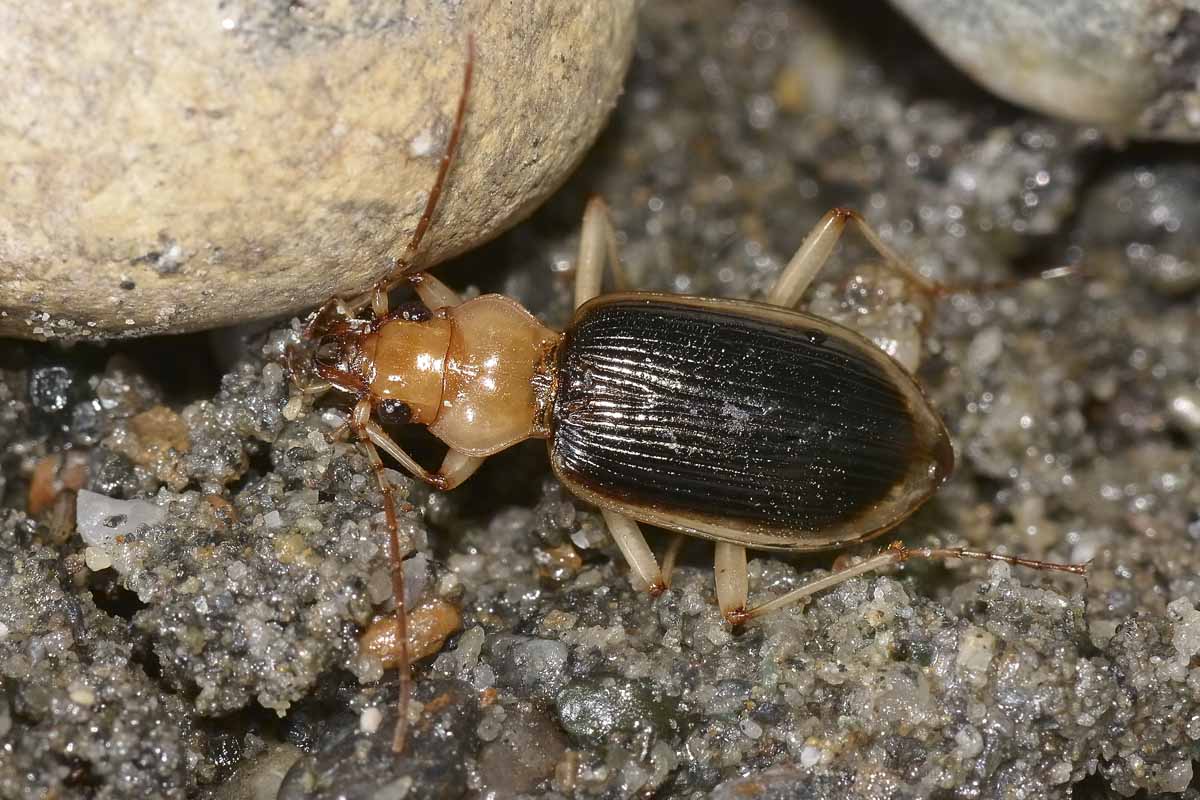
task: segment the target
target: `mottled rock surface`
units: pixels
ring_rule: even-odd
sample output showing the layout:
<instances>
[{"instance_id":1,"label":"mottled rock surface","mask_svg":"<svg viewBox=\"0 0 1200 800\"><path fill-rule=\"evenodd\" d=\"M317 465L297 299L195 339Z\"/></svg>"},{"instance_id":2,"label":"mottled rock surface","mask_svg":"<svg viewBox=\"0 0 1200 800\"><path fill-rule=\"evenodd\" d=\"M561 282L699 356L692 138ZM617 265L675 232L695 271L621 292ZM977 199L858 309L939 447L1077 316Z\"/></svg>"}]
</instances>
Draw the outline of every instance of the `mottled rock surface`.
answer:
<instances>
[{"instance_id":1,"label":"mottled rock surface","mask_svg":"<svg viewBox=\"0 0 1200 800\"><path fill-rule=\"evenodd\" d=\"M396 681L357 648L360 630L390 603L378 489L356 448L324 439L343 413L333 402L291 407L281 359L295 328L60 350L10 341L0 353L0 749L4 792L119 797L157 780L167 796L396 798L488 794L496 797L847 798L1157 797L1190 789L1200 732L1200 353L1194 224L1200 189L1186 151L1153 146L1114 152L1097 131L1024 113L972 85L891 15L876 21L779 0L648 4L629 86L611 128L579 174L528 224L438 274L455 288L512 293L552 325L566 322L580 216L588 194L600 192L611 205L628 271L639 287L760 299L817 218L835 204L855 206L925 274L947 282L1003 284L930 302L860 261L869 251L852 236L807 297L808 308L866 328L881 345L922 355L919 377L953 433L959 465L946 487L895 535L910 543L965 544L1093 565L1087 580L979 563L918 564L859 579L732 633L714 605L710 544L689 543L670 590L654 601L637 592L599 517L550 478L541 443L503 453L454 493L434 494L398 475L404 540L418 552L407 572L410 604L436 599L460 607L464 628L417 670L407 756L389 754ZM163 522L111 537L81 518L113 564L103 568L57 498L32 519L24 508L43 457L69 447L88 459L87 491L163 509ZM751 598L765 600L832 568L835 554L798 559L752 553ZM429 464L439 453L416 434L403 440ZM1036 280L1042 268L1077 264L1075 277Z\"/></svg>"},{"instance_id":2,"label":"mottled rock surface","mask_svg":"<svg viewBox=\"0 0 1200 800\"><path fill-rule=\"evenodd\" d=\"M465 149L443 204L442 221L421 254L431 265L486 241L531 212L563 181L591 145L616 101L634 41L633 0L599 3L557 0L482 2L350 0L342 3L171 2L140 5L106 0L81 13L69 6L10 5L0 11L0 99L7 120L0 130L0 287L0 334L40 339L108 338L188 331L295 312L338 293L358 293L388 272L416 225L454 119L471 33L478 46Z\"/></svg>"}]
</instances>

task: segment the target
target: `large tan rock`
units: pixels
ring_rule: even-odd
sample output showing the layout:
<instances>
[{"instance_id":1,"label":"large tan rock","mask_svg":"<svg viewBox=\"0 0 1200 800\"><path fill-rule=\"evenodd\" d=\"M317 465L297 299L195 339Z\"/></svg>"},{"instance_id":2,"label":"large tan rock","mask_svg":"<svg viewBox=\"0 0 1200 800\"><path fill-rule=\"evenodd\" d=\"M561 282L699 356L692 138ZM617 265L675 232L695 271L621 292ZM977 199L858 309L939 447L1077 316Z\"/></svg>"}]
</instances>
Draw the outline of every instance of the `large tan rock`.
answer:
<instances>
[{"instance_id":1,"label":"large tan rock","mask_svg":"<svg viewBox=\"0 0 1200 800\"><path fill-rule=\"evenodd\" d=\"M461 88L469 31L476 37L477 60L464 141L433 229L422 247L422 261L433 264L490 238L528 213L564 179L597 135L617 97L633 45L634 0L465 0L461 3L369 0L298 3L97 0L83 13L65 4L9 4L0 10L0 279L0 335L53 339L104 338L192 330L293 311L366 288L388 270L416 223L445 144Z\"/></svg>"}]
</instances>

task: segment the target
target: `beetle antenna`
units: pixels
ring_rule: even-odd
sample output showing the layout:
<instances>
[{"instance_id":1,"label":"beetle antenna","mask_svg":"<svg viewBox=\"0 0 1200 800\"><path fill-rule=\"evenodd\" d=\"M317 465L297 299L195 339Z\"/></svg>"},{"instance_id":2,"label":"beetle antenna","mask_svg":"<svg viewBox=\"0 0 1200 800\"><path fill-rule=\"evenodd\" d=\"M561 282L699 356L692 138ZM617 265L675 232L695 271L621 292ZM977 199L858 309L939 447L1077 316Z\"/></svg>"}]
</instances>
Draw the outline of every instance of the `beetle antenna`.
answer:
<instances>
[{"instance_id":1,"label":"beetle antenna","mask_svg":"<svg viewBox=\"0 0 1200 800\"><path fill-rule=\"evenodd\" d=\"M1085 269L1077 265L1062 265L1044 269L1035 274L987 283L975 284L931 283L929 291L937 297L943 297L962 294L982 294L1013 289L1034 281L1045 281L1086 275Z\"/></svg>"},{"instance_id":2,"label":"beetle antenna","mask_svg":"<svg viewBox=\"0 0 1200 800\"><path fill-rule=\"evenodd\" d=\"M397 635L397 664L399 672L397 710L398 716L392 742L392 750L397 753L403 752L406 738L408 712L411 690L411 682L407 617L405 600L403 567L404 555L401 548L393 488L385 473L385 468L379 453L370 437L369 428L372 405L369 398L363 397L356 404L347 421L347 425L355 434L367 457L381 492L388 531L388 546Z\"/></svg>"},{"instance_id":3,"label":"beetle antenna","mask_svg":"<svg viewBox=\"0 0 1200 800\"><path fill-rule=\"evenodd\" d=\"M946 548L908 547L898 541L892 543L876 555L843 569L809 582L792 591L738 614L738 622L743 622L796 603L806 598L863 574L877 571L884 567L914 559L935 560L951 558L990 560L1043 570L1064 572L1079 575L1086 575L1089 563L1071 564L1043 561L963 548Z\"/></svg>"},{"instance_id":4,"label":"beetle antenna","mask_svg":"<svg viewBox=\"0 0 1200 800\"><path fill-rule=\"evenodd\" d=\"M463 85L448 143L440 161L434 183L429 192L425 207L411 238L402 254L397 260L393 271L386 281L386 288L391 289L412 266L412 262L425 235L430 226L437 208L451 166L457 154L464 126L465 114L473 77L475 56L474 34L467 34L467 56L464 70Z\"/></svg>"}]
</instances>

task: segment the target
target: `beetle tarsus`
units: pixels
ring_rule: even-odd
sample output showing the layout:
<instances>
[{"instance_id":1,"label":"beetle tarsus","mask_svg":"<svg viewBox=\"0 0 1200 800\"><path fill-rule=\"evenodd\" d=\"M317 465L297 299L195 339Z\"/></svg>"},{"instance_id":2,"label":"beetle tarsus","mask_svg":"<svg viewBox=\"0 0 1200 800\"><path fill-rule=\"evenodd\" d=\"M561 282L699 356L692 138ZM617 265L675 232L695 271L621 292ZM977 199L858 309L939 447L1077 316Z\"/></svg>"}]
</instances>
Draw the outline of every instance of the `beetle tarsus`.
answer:
<instances>
[{"instance_id":1,"label":"beetle tarsus","mask_svg":"<svg viewBox=\"0 0 1200 800\"><path fill-rule=\"evenodd\" d=\"M754 617L744 606L739 608L733 609L724 612L724 617L733 628L738 628Z\"/></svg>"},{"instance_id":2,"label":"beetle tarsus","mask_svg":"<svg viewBox=\"0 0 1200 800\"><path fill-rule=\"evenodd\" d=\"M957 559L990 560L1045 571L1053 571L1086 576L1090 562L1078 563L1069 563L1053 562L965 548L910 548L898 543L894 543L886 549L896 553L898 562L919 558L931 560L953 558Z\"/></svg>"}]
</instances>

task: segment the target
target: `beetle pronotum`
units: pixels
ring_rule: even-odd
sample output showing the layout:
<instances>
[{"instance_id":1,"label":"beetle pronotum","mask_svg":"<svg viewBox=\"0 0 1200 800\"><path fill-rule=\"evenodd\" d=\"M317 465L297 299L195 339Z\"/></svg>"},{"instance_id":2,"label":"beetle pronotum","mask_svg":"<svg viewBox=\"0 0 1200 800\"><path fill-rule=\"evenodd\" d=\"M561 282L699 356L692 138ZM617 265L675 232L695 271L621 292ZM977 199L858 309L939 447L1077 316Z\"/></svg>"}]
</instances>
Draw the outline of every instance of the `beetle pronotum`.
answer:
<instances>
[{"instance_id":1,"label":"beetle pronotum","mask_svg":"<svg viewBox=\"0 0 1200 800\"><path fill-rule=\"evenodd\" d=\"M422 216L394 271L358 301L331 300L307 323L305 337L319 340L313 362L322 384L355 397L354 409L338 433L353 432L367 454L385 499L401 655L401 711L393 746L402 749L408 676L400 551L393 497L378 450L383 450L415 477L445 491L471 476L487 457L527 438L546 438L553 470L570 491L599 508L615 541L640 584L653 595L667 589L679 539L674 540L660 568L638 525L646 523L715 541L716 596L723 615L735 625L882 566L914 558L979 558L1081 574L1086 566L1044 562L973 550L890 546L876 556L749 609L745 548L798 552L837 549L875 537L901 522L934 493L953 467L953 450L946 429L913 377L870 341L843 326L793 309L833 250L847 224L853 223L890 268L928 291L938 289L909 269L856 212L835 208L821 219L777 280L764 303L631 292L600 294L605 264L621 282L615 235L602 200L592 199L584 215L576 280L574 317L562 334L548 329L511 298L492 294L465 301L433 276L411 269L417 249L432 220L462 132L473 67L471 44L453 128ZM373 420L374 413L386 421L425 425L450 448L436 472L422 467ZM387 292L407 280L424 306L390 311ZM369 303L370 319L354 316Z\"/></svg>"}]
</instances>

